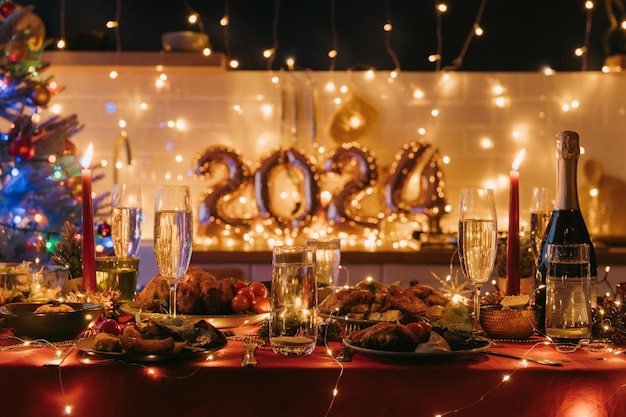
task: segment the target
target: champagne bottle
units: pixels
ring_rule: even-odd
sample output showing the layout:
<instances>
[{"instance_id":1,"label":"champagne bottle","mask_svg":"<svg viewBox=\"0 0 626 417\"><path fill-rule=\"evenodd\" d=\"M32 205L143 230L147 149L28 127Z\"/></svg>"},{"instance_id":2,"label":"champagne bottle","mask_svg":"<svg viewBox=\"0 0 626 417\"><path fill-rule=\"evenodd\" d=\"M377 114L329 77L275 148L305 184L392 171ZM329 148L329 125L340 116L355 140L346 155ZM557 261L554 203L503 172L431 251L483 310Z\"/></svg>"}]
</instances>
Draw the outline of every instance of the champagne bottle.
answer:
<instances>
[{"instance_id":1,"label":"champagne bottle","mask_svg":"<svg viewBox=\"0 0 626 417\"><path fill-rule=\"evenodd\" d=\"M579 205L577 186L577 164L580 153L578 132L568 131L560 131L557 135L557 189L554 209L542 240L541 250L539 256L539 272L536 276L536 304L545 308L546 300L546 293L545 288L548 264L548 244L589 244L589 251L592 305L596 306L597 296L597 266L594 248ZM545 323L541 320L539 324L542 330Z\"/></svg>"}]
</instances>

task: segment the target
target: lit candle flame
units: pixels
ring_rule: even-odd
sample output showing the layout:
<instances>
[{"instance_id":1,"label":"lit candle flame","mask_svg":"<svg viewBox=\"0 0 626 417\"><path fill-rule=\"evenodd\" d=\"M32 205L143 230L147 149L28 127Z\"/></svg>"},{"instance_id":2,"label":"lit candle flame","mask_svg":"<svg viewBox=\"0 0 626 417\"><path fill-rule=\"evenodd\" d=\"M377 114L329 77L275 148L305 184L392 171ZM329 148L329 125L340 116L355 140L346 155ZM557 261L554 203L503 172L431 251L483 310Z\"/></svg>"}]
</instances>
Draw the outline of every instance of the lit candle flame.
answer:
<instances>
[{"instance_id":1,"label":"lit candle flame","mask_svg":"<svg viewBox=\"0 0 626 417\"><path fill-rule=\"evenodd\" d=\"M514 161L512 168L513 171L517 171L524 157L525 153L525 149L522 149Z\"/></svg>"},{"instance_id":2,"label":"lit candle flame","mask_svg":"<svg viewBox=\"0 0 626 417\"><path fill-rule=\"evenodd\" d=\"M82 167L85 169L89 168L89 166L91 162L93 151L93 145L90 143L81 162Z\"/></svg>"}]
</instances>

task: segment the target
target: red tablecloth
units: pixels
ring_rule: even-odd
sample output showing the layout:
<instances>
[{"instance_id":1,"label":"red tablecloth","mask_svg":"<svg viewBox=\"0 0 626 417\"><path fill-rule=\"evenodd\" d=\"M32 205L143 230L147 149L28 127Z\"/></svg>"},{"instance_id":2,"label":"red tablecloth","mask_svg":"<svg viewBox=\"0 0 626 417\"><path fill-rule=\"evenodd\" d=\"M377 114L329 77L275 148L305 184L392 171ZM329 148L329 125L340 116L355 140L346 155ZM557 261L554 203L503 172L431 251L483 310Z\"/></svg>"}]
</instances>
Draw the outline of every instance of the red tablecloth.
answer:
<instances>
[{"instance_id":1,"label":"red tablecloth","mask_svg":"<svg viewBox=\"0 0 626 417\"><path fill-rule=\"evenodd\" d=\"M338 364L320 346L311 356L292 358L279 356L268 350L257 350L258 365L253 368L241 368L243 349L240 341L230 341L228 346L218 352L213 360L202 359L149 365L130 364L88 356L89 363L82 352L75 350L60 367L43 367L45 362L55 356L55 349L48 347L27 347L0 351L0 408L2 416L65 416L67 406L72 407L69 415L82 417L203 416L341 417L345 416L374 417L415 417L445 415L464 416L591 417L626 416L626 356L580 351L562 354L552 346L537 346L529 356L568 361L561 368L530 363L525 368L520 361L481 354L452 361L425 361L410 363L385 363L356 353L351 362ZM504 343L490 349L523 355L532 345ZM337 353L341 345L334 343L329 346ZM2 339L0 346L14 342ZM502 382L508 374L511 380Z\"/></svg>"}]
</instances>

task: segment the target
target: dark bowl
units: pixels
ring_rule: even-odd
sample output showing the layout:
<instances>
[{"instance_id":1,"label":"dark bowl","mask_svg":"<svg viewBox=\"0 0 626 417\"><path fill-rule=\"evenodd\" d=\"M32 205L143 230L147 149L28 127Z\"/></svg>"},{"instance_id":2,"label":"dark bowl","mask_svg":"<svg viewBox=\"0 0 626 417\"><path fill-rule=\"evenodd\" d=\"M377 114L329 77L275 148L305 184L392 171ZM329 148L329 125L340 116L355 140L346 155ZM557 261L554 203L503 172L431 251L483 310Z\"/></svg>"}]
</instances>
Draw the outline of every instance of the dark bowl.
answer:
<instances>
[{"instance_id":1,"label":"dark bowl","mask_svg":"<svg viewBox=\"0 0 626 417\"><path fill-rule=\"evenodd\" d=\"M102 305L83 303L65 303L75 310L70 312L57 312L35 313L36 309L46 303L37 303L20 302L6 304L0 307L0 316L4 318L6 326L12 328L16 336L27 339L44 339L50 341L58 341L75 339L85 330L96 322L103 313L104 309Z\"/></svg>"}]
</instances>

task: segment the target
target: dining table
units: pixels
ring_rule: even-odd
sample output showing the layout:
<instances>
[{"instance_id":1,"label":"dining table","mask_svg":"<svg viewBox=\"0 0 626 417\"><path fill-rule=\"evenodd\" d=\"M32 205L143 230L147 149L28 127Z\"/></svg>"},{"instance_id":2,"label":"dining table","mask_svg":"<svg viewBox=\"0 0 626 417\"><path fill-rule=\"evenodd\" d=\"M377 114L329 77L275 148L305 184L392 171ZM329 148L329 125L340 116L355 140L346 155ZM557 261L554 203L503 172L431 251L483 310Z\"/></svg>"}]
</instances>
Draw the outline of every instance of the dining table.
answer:
<instances>
[{"instance_id":1,"label":"dining table","mask_svg":"<svg viewBox=\"0 0 626 417\"><path fill-rule=\"evenodd\" d=\"M558 345L539 338L522 341L491 340L486 348L453 354L393 354L364 350L352 350L350 360L344 362L336 360L343 347L341 342L320 339L312 354L304 356L285 356L275 353L264 343L259 343L254 355L257 361L256 366L241 366L244 355L243 340L256 335L257 326L249 326L227 332L229 342L222 348L213 352L170 357L160 361L140 361L100 355L74 346L74 342L25 341L14 337L10 328L0 329L0 405L3 416L68 416L93 417L133 416L341 417L345 416L378 417L504 416L511 417L605 417L626 415L626 357L619 348L596 344ZM43 365L70 347L72 351L59 366ZM555 361L548 365L524 359Z\"/></svg>"}]
</instances>

